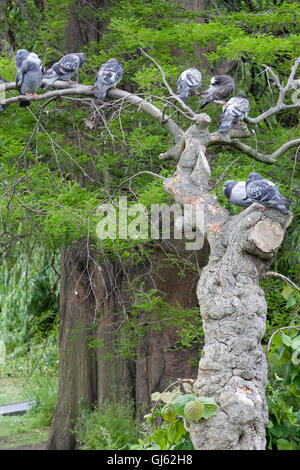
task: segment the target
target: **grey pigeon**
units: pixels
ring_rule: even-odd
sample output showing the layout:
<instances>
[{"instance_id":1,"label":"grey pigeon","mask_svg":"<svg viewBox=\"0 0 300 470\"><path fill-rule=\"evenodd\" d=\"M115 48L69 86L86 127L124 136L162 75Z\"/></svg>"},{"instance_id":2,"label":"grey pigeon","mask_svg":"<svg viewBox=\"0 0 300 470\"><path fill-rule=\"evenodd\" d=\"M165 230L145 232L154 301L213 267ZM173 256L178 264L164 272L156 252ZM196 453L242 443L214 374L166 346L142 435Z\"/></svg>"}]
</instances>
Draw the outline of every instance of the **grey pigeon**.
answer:
<instances>
[{"instance_id":1,"label":"grey pigeon","mask_svg":"<svg viewBox=\"0 0 300 470\"><path fill-rule=\"evenodd\" d=\"M264 178L258 173L249 173L248 179L246 183L246 194L245 198L249 200L253 203L256 202L264 205L264 211L266 207L276 208L280 210L283 214L290 214L286 207L290 204L289 200L283 196L276 184Z\"/></svg>"},{"instance_id":2,"label":"grey pigeon","mask_svg":"<svg viewBox=\"0 0 300 470\"><path fill-rule=\"evenodd\" d=\"M120 81L122 77L123 71L123 66L118 60L113 58L102 64L97 73L95 83L92 89L98 101L103 102L106 97L107 91L111 88L115 87Z\"/></svg>"},{"instance_id":3,"label":"grey pigeon","mask_svg":"<svg viewBox=\"0 0 300 470\"><path fill-rule=\"evenodd\" d=\"M17 69L18 72L20 72L22 64L24 60L29 60L38 64L43 74L45 73L45 68L40 59L36 53L30 52L24 49L21 49L16 52L15 59L15 65Z\"/></svg>"},{"instance_id":4,"label":"grey pigeon","mask_svg":"<svg viewBox=\"0 0 300 470\"><path fill-rule=\"evenodd\" d=\"M83 53L71 53L66 55L61 59L57 62L52 65L50 69L46 73L46 78L50 77L48 82L43 89L46 90L58 80L67 80L71 81L71 79L78 71L81 66L82 66L86 59L86 55Z\"/></svg>"},{"instance_id":5,"label":"grey pigeon","mask_svg":"<svg viewBox=\"0 0 300 470\"><path fill-rule=\"evenodd\" d=\"M31 61L27 59L22 62L21 68L16 78L16 85L21 95L26 95L28 96L33 95L37 98L36 92L40 86L42 81L43 75L39 65L35 62ZM30 105L30 101L20 101L20 107L26 107Z\"/></svg>"},{"instance_id":6,"label":"grey pigeon","mask_svg":"<svg viewBox=\"0 0 300 470\"><path fill-rule=\"evenodd\" d=\"M229 180L224 182L223 186L224 194L229 200L232 204L239 206L246 207L250 206L252 203L252 201L246 197L246 181Z\"/></svg>"},{"instance_id":7,"label":"grey pigeon","mask_svg":"<svg viewBox=\"0 0 300 470\"><path fill-rule=\"evenodd\" d=\"M7 80L1 76L0 77L0 101L3 97L3 100L5 96L4 94L5 88L3 84L7 82ZM0 103L0 113L3 109L3 108Z\"/></svg>"},{"instance_id":8,"label":"grey pigeon","mask_svg":"<svg viewBox=\"0 0 300 470\"><path fill-rule=\"evenodd\" d=\"M195 68L190 68L180 73L177 83L177 92L183 102L187 101L189 95L194 94L195 91L201 86L202 78L201 72Z\"/></svg>"},{"instance_id":9,"label":"grey pigeon","mask_svg":"<svg viewBox=\"0 0 300 470\"><path fill-rule=\"evenodd\" d=\"M227 75L217 75L212 77L209 88L203 92L204 97L200 102L201 104L200 109L204 108L207 104L216 100L220 100L225 101L231 96L235 89L235 84L234 80L231 76Z\"/></svg>"},{"instance_id":10,"label":"grey pigeon","mask_svg":"<svg viewBox=\"0 0 300 470\"><path fill-rule=\"evenodd\" d=\"M230 129L233 123L239 120L243 120L248 114L250 107L249 102L246 96L242 94L238 94L230 99L223 107L223 111L218 121L220 125L219 128L219 133L227 133Z\"/></svg>"}]
</instances>

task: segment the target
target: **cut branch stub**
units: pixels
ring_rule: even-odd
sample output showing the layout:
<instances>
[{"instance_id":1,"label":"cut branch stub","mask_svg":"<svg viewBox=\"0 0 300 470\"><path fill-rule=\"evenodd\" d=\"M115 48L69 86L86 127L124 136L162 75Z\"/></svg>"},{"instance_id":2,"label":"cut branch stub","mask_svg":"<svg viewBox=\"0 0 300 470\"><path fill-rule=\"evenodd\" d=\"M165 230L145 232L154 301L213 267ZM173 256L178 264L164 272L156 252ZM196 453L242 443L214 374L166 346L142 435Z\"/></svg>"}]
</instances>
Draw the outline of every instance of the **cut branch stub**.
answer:
<instances>
[{"instance_id":1,"label":"cut branch stub","mask_svg":"<svg viewBox=\"0 0 300 470\"><path fill-rule=\"evenodd\" d=\"M246 251L251 254L255 255L262 259L272 259L283 240L286 228L276 221L272 220L266 218L266 219L261 220L254 225L249 233L247 246L246 247ZM290 223L288 218L287 225Z\"/></svg>"}]
</instances>

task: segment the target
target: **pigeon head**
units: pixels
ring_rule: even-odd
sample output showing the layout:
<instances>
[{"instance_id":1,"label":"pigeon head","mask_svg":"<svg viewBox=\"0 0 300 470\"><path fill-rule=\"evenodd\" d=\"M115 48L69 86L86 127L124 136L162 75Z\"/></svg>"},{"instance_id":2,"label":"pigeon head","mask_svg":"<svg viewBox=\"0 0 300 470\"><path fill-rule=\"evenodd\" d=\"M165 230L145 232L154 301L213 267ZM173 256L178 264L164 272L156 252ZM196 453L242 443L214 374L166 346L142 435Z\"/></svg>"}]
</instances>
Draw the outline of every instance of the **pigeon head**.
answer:
<instances>
[{"instance_id":1,"label":"pigeon head","mask_svg":"<svg viewBox=\"0 0 300 470\"><path fill-rule=\"evenodd\" d=\"M80 65L82 65L86 60L86 54L84 53L78 53L78 56L80 61Z\"/></svg>"},{"instance_id":2,"label":"pigeon head","mask_svg":"<svg viewBox=\"0 0 300 470\"><path fill-rule=\"evenodd\" d=\"M235 183L236 185L236 180L228 180L223 183L223 187L225 190L225 188L233 186Z\"/></svg>"},{"instance_id":3,"label":"pigeon head","mask_svg":"<svg viewBox=\"0 0 300 470\"><path fill-rule=\"evenodd\" d=\"M28 51L24 49L21 49L16 52L16 57L26 54L28 54Z\"/></svg>"},{"instance_id":4,"label":"pigeon head","mask_svg":"<svg viewBox=\"0 0 300 470\"><path fill-rule=\"evenodd\" d=\"M258 180L260 180L264 179L259 173L253 172L248 175L248 181L250 182Z\"/></svg>"},{"instance_id":5,"label":"pigeon head","mask_svg":"<svg viewBox=\"0 0 300 470\"><path fill-rule=\"evenodd\" d=\"M233 83L233 79L231 76L227 75L215 75L211 80L211 84L214 85L220 86L221 85L226 85L230 83L231 84Z\"/></svg>"},{"instance_id":6,"label":"pigeon head","mask_svg":"<svg viewBox=\"0 0 300 470\"><path fill-rule=\"evenodd\" d=\"M237 184L237 181L235 180L228 180L223 183L223 188L224 194L228 199L230 198L233 187Z\"/></svg>"}]
</instances>

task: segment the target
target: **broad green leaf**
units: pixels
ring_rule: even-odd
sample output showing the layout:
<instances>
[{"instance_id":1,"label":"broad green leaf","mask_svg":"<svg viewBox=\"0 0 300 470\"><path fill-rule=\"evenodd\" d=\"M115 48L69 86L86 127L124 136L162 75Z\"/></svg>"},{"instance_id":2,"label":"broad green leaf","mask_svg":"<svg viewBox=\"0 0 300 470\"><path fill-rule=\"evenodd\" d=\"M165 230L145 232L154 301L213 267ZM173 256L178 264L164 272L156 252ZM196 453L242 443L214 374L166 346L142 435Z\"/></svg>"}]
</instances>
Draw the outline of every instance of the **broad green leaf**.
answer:
<instances>
[{"instance_id":1,"label":"broad green leaf","mask_svg":"<svg viewBox=\"0 0 300 470\"><path fill-rule=\"evenodd\" d=\"M277 446L278 450L293 450L292 447L291 443L287 440L282 438L277 440Z\"/></svg>"},{"instance_id":2,"label":"broad green leaf","mask_svg":"<svg viewBox=\"0 0 300 470\"><path fill-rule=\"evenodd\" d=\"M298 294L294 291L289 297L286 305L286 308L289 308L295 305L297 301L298 298Z\"/></svg>"},{"instance_id":3,"label":"broad green leaf","mask_svg":"<svg viewBox=\"0 0 300 470\"><path fill-rule=\"evenodd\" d=\"M174 423L172 423L168 430L167 434L167 438L169 443L172 444L176 442L177 433L176 428L176 424Z\"/></svg>"},{"instance_id":4,"label":"broad green leaf","mask_svg":"<svg viewBox=\"0 0 300 470\"><path fill-rule=\"evenodd\" d=\"M293 349L297 350L299 349L300 351L300 335L296 336L298 337L293 338L292 343L291 345Z\"/></svg>"},{"instance_id":5,"label":"broad green leaf","mask_svg":"<svg viewBox=\"0 0 300 470\"><path fill-rule=\"evenodd\" d=\"M284 344L288 346L291 346L292 344L292 339L288 336L281 332L282 339Z\"/></svg>"},{"instance_id":6,"label":"broad green leaf","mask_svg":"<svg viewBox=\"0 0 300 470\"><path fill-rule=\"evenodd\" d=\"M294 291L294 289L293 288L289 286L285 286L283 290L282 291L282 295L286 301L287 300L288 300L290 296Z\"/></svg>"},{"instance_id":7,"label":"broad green leaf","mask_svg":"<svg viewBox=\"0 0 300 470\"><path fill-rule=\"evenodd\" d=\"M151 400L153 401L157 401L161 399L161 394L159 392L155 392L151 394Z\"/></svg>"},{"instance_id":8,"label":"broad green leaf","mask_svg":"<svg viewBox=\"0 0 300 470\"><path fill-rule=\"evenodd\" d=\"M194 400L197 398L193 395L189 394L183 394L185 395L180 395L176 400L174 404L174 407L177 414L184 416L184 408L187 403L192 400Z\"/></svg>"}]
</instances>

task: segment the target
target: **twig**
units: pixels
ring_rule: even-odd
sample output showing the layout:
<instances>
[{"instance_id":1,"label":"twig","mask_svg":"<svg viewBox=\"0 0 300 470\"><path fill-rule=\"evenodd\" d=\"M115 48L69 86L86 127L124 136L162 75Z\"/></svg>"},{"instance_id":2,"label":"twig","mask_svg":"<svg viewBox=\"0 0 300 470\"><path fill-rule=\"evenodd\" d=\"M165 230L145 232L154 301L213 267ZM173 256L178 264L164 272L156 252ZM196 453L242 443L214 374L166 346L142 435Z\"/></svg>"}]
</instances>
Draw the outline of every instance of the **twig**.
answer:
<instances>
[{"instance_id":1,"label":"twig","mask_svg":"<svg viewBox=\"0 0 300 470\"><path fill-rule=\"evenodd\" d=\"M139 46L139 50L148 58L153 62L160 71L162 76L163 82L168 90L170 94L183 108L184 109L190 114L192 118L195 118L195 114L190 107L189 107L175 94L170 86L166 80L164 71L163 70L161 66L148 54L140 47Z\"/></svg>"},{"instance_id":2,"label":"twig","mask_svg":"<svg viewBox=\"0 0 300 470\"><path fill-rule=\"evenodd\" d=\"M299 287L292 281L287 277L279 273L275 272L270 272L271 271L264 273L265 274L261 277L273 277L278 278L282 280L288 284L288 285L297 290L300 291L300 287Z\"/></svg>"},{"instance_id":3,"label":"twig","mask_svg":"<svg viewBox=\"0 0 300 470\"><path fill-rule=\"evenodd\" d=\"M265 119L279 112L284 110L295 109L300 108L300 102L289 105L284 104L284 100L288 91L294 86L294 78L297 70L300 63L300 57L295 60L293 67L292 65L291 71L285 86L282 85L278 77L270 67L266 65L266 71L271 74L279 90L279 95L278 99L277 104L255 118L251 118L249 117L245 118L245 122L253 124L256 124Z\"/></svg>"},{"instance_id":4,"label":"twig","mask_svg":"<svg viewBox=\"0 0 300 470\"><path fill-rule=\"evenodd\" d=\"M237 157L234 161L230 163L227 167L222 173L216 182L212 187L211 189L214 190L223 179L225 175L228 171L240 158L241 157Z\"/></svg>"},{"instance_id":5,"label":"twig","mask_svg":"<svg viewBox=\"0 0 300 470\"><path fill-rule=\"evenodd\" d=\"M267 346L266 351L266 355L268 355L270 351L270 348L272 340L275 334L279 331L286 329L300 329L300 324L299 326L295 325L296 326L292 326L282 327L274 331L269 340Z\"/></svg>"}]
</instances>

